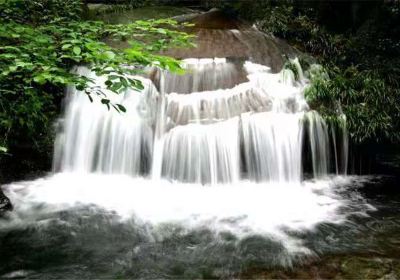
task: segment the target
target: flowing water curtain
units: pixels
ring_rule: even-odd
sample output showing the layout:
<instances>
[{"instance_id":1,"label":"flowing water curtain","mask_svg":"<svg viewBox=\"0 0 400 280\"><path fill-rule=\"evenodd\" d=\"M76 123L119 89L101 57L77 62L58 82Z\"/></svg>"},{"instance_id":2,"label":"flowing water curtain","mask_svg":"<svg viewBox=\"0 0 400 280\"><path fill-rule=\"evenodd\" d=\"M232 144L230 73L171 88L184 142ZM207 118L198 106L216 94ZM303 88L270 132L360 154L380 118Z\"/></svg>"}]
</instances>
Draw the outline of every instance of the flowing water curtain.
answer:
<instances>
[{"instance_id":1,"label":"flowing water curtain","mask_svg":"<svg viewBox=\"0 0 400 280\"><path fill-rule=\"evenodd\" d=\"M183 60L189 72L183 76L171 74L164 70L149 70L151 80L139 77L145 86L142 92L127 91L119 95L105 92L116 102L120 103L128 109L126 113L108 111L105 107L91 104L85 93L70 88L66 101L67 105L62 131L57 137L55 157L55 165L60 171L115 173L136 176L150 176L154 179L166 178L175 181L208 184L231 183L244 179L260 182L283 182L300 183L303 179L302 154L303 146L307 144L311 156L313 177L321 178L331 173L330 160L335 158L334 171L338 173L346 169L346 156L347 150L345 126L329 130L327 124L317 112L309 110L303 92L307 83L298 60L292 60L296 70L284 69L278 73L272 73L269 67L248 61L233 64L229 59L193 59ZM238 79L236 86L226 88L219 83L222 78ZM105 81L103 77L97 77L84 68L78 68L82 73L95 79L97 86ZM236 76L240 72L245 72L245 80ZM306 134L308 141L302 140Z\"/></svg>"},{"instance_id":2,"label":"flowing water curtain","mask_svg":"<svg viewBox=\"0 0 400 280\"><path fill-rule=\"evenodd\" d=\"M320 178L328 175L330 161L329 144L329 140L328 127L325 122L322 118L316 111L311 111L305 114L305 119L307 123L308 127L309 139L309 144L311 148L312 162L314 178Z\"/></svg>"},{"instance_id":3,"label":"flowing water curtain","mask_svg":"<svg viewBox=\"0 0 400 280\"><path fill-rule=\"evenodd\" d=\"M227 120L211 124L190 124L183 126L177 126L169 131L164 142L162 176L169 179L177 180L183 182L188 182L213 184L218 183L237 182L240 176L239 169L239 152L238 117Z\"/></svg>"},{"instance_id":4,"label":"flowing water curtain","mask_svg":"<svg viewBox=\"0 0 400 280\"><path fill-rule=\"evenodd\" d=\"M86 94L72 87L68 91L66 99L67 105L64 118L62 122L63 130L58 134L55 145L55 152L54 169L63 171L80 172L94 172L127 174L135 176L149 173L153 149L153 126L155 115L154 108L158 92L149 80L141 79L146 89L140 92L129 90L118 95L110 92L105 89L101 89L113 102L122 104L127 109L127 113L121 113L114 110L109 110L104 106L91 103ZM86 68L80 66L79 72L95 80L95 85L100 86L104 84L104 77L98 77Z\"/></svg>"},{"instance_id":5,"label":"flowing water curtain","mask_svg":"<svg viewBox=\"0 0 400 280\"><path fill-rule=\"evenodd\" d=\"M246 168L249 179L257 181L292 182L300 182L302 178L301 167L302 130L303 130L302 114L290 114L266 112L257 114L244 114L242 117L243 141Z\"/></svg>"},{"instance_id":6,"label":"flowing water curtain","mask_svg":"<svg viewBox=\"0 0 400 280\"><path fill-rule=\"evenodd\" d=\"M186 70L186 75L181 75L164 71L163 70L164 80L169 80L164 86L165 93L176 93L187 94L196 92L213 91L211 90L231 88L235 86L238 81L243 82L246 80L245 73L238 67L236 67L235 62L225 58L203 59L194 59L187 59L183 60L183 66ZM160 71L158 68L156 71Z\"/></svg>"}]
</instances>

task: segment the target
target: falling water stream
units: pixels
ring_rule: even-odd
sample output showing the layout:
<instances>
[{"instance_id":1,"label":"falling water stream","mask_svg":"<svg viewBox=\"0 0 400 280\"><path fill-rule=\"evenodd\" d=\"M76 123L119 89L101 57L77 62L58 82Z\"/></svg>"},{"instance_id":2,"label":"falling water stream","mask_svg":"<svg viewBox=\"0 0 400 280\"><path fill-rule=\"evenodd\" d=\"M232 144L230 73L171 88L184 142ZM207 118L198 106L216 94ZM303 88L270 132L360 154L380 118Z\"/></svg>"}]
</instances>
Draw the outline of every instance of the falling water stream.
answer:
<instances>
[{"instance_id":1,"label":"falling water stream","mask_svg":"<svg viewBox=\"0 0 400 280\"><path fill-rule=\"evenodd\" d=\"M54 153L54 172L43 178L32 181L15 183L5 186L5 193L14 201L15 209L0 226L1 263L0 274L6 277L50 277L77 278L141 277L148 278L180 277L189 278L232 277L252 267L294 267L327 252L343 252L347 247L336 242L315 245L334 232L340 237L339 228L348 226L350 217L367 217L369 211L376 210L358 192L356 187L350 192L344 190L350 185L359 187L366 178L346 176L348 148L346 126L330 129L318 112L311 110L304 97L308 81L297 59L290 60L297 72L283 68L278 72L250 56L244 60L229 57L187 58L182 61L188 73L179 75L151 68L147 77L135 77L143 82L144 88L141 92L130 90L118 95L103 90L112 101L124 105L128 112L120 113L89 101L85 93L69 87L65 102L65 111L59 121ZM94 79L97 86L104 85L105 77L98 77L83 66L75 71ZM231 29L231 36L240 37L240 31Z\"/></svg>"},{"instance_id":2,"label":"falling water stream","mask_svg":"<svg viewBox=\"0 0 400 280\"><path fill-rule=\"evenodd\" d=\"M144 177L155 180L166 179L177 183L218 184L236 183L246 180L253 182L300 184L303 180L302 159L303 144L310 147L313 175L316 179L326 177L330 172L337 173L348 163L339 161L330 169L330 157L341 158L347 154L347 137L335 141L334 155L330 155L330 142L331 134L325 122L318 113L309 109L303 94L307 81L303 78L297 81L293 72L285 68L280 73L271 73L269 67L245 61L241 70L246 73L246 81L229 88L220 88L220 82L234 80L238 70L224 58L188 59L182 60L189 74L181 76L158 70L158 80L162 81L158 89L150 79L140 78L146 88L140 93L130 90L119 96L103 90L115 102L123 104L128 112L124 114L109 110L104 106L93 106L84 92L78 92L72 88L67 95L67 106L65 116L61 121L64 129L58 134L55 147L54 164L55 171L112 174L125 174L134 177ZM97 85L104 85L104 78L91 73L85 68L79 68L79 72L95 80ZM304 133L308 134L308 142L304 143ZM296 64L301 72L298 60L292 60Z\"/></svg>"}]
</instances>

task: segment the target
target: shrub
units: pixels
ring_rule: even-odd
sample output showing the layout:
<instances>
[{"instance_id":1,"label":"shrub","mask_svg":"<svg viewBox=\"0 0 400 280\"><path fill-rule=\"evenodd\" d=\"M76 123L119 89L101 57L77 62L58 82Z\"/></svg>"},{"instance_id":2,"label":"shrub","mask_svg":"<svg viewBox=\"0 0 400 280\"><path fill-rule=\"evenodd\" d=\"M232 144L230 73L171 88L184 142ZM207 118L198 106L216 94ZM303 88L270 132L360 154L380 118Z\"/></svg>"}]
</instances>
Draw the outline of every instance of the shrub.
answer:
<instances>
[{"instance_id":1,"label":"shrub","mask_svg":"<svg viewBox=\"0 0 400 280\"><path fill-rule=\"evenodd\" d=\"M286 39L290 43L301 50L310 54L318 59L325 69L324 79L315 76L307 93L308 99L316 110L320 111L328 119L334 120L341 112L345 113L349 122L348 129L354 141L362 142L388 141L398 143L400 127L399 119L400 115L399 101L400 97L400 1L377 1L373 3L368 3L353 1L342 3L331 1L324 3L301 1L280 1L264 0L250 6L237 0L232 5L237 10L239 14L255 22L258 28L272 35ZM324 13L322 5L342 5L343 10L357 4L364 14L358 14L358 20L354 23L348 18L332 17L328 20L323 18ZM343 13L343 17L349 17L349 13ZM341 26L335 31L334 25Z\"/></svg>"},{"instance_id":2,"label":"shrub","mask_svg":"<svg viewBox=\"0 0 400 280\"><path fill-rule=\"evenodd\" d=\"M9 159L10 155L3 156L8 147L8 153L15 157L21 147L30 147L39 154L51 151L52 134L52 123L58 113L64 89L68 85L74 85L79 89L85 91L91 101L96 100L110 109L114 109L122 113L126 110L121 104L112 104L109 98L87 78L69 71L73 65L88 65L96 74L108 76L104 86L116 94L129 87L141 90L142 86L139 80L131 77L144 66L154 65L173 71L181 71L180 62L172 58L156 54L160 51L171 46L190 46L191 36L177 30L177 22L170 20L137 21L132 23L112 25L101 22L79 20L80 1L34 0L28 0L0 0L0 9L2 16L0 22L0 159L5 160ZM128 48L123 49L115 49L104 42L105 37L109 41L127 41ZM43 12L55 12L41 19L40 7L46 7ZM69 9L71 4L70 11L59 11L58 8ZM128 63L131 67L124 67Z\"/></svg>"}]
</instances>

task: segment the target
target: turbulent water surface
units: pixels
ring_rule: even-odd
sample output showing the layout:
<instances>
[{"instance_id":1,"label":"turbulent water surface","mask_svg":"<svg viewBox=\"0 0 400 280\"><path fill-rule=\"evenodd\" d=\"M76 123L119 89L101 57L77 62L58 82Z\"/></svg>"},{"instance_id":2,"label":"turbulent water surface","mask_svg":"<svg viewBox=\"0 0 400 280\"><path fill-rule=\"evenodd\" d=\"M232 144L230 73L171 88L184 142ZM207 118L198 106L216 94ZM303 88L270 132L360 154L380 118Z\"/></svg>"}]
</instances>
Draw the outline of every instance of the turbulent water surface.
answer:
<instances>
[{"instance_id":1,"label":"turbulent water surface","mask_svg":"<svg viewBox=\"0 0 400 280\"><path fill-rule=\"evenodd\" d=\"M398 206L391 196L377 197L365 192L363 185L374 178L368 177L337 177L297 184L258 184L247 182L217 186L207 186L169 182L164 180L135 179L125 175L113 175L60 173L31 182L22 182L6 186L6 191L15 204L15 210L0 223L0 271L3 277L25 276L29 277L88 278L142 277L151 278L188 278L233 277L254 268L267 270L297 267L327 255L360 254L384 256L393 254L399 241L396 233L400 228L397 211L391 210Z\"/></svg>"}]
</instances>

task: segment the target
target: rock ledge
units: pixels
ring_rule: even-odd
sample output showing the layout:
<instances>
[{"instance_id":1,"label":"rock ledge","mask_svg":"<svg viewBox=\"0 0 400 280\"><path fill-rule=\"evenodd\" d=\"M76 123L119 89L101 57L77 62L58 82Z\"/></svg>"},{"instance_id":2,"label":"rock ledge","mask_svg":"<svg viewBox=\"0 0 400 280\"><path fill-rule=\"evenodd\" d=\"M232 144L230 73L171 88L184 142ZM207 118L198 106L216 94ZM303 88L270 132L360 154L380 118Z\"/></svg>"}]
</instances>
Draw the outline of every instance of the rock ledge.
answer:
<instances>
[{"instance_id":1,"label":"rock ledge","mask_svg":"<svg viewBox=\"0 0 400 280\"><path fill-rule=\"evenodd\" d=\"M9 198L5 195L0 186L0 216L7 211L11 211L13 208L13 207Z\"/></svg>"}]
</instances>

